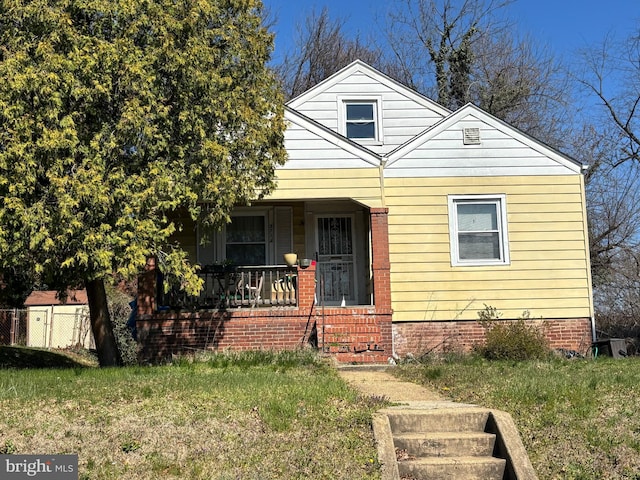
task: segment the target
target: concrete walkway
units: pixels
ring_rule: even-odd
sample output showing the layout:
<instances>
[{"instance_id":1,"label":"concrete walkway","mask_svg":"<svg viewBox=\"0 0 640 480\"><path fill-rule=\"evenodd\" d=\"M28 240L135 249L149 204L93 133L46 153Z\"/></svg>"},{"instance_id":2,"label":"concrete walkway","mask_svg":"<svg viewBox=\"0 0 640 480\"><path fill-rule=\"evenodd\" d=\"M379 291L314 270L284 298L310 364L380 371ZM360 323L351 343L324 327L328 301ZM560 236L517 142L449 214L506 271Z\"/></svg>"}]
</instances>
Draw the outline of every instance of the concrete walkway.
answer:
<instances>
[{"instance_id":1,"label":"concrete walkway","mask_svg":"<svg viewBox=\"0 0 640 480\"><path fill-rule=\"evenodd\" d=\"M406 381L402 381L388 371L394 367L382 365L380 366L361 365L350 366L341 366L337 369L341 377L352 386L366 395L370 396L385 397L390 401L397 403L408 402L442 402L447 400L437 392L414 383Z\"/></svg>"}]
</instances>

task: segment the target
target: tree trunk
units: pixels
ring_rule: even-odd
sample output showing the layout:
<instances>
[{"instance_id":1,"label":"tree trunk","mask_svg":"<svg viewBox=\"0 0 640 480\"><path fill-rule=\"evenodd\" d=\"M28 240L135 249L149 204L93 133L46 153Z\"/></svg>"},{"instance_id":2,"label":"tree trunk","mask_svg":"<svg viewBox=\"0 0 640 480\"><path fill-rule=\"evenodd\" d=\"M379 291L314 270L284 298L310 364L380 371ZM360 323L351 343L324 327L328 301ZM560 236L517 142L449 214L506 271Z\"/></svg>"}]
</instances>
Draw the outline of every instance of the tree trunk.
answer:
<instances>
[{"instance_id":1,"label":"tree trunk","mask_svg":"<svg viewBox=\"0 0 640 480\"><path fill-rule=\"evenodd\" d=\"M103 279L96 279L85 282L90 313L90 319L96 347L99 363L101 367L119 366L122 365L121 357L112 328L108 307L105 287Z\"/></svg>"}]
</instances>

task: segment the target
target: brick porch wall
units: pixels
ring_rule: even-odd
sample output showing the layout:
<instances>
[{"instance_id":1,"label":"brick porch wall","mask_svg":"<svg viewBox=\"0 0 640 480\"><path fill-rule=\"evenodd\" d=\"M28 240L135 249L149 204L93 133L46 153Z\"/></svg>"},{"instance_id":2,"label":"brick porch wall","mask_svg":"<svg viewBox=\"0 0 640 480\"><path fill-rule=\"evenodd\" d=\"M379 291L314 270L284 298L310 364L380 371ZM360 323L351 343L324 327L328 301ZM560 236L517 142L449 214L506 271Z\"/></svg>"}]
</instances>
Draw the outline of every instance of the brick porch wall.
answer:
<instances>
[{"instance_id":1,"label":"brick porch wall","mask_svg":"<svg viewBox=\"0 0 640 480\"><path fill-rule=\"evenodd\" d=\"M283 309L246 309L229 312L160 313L149 318L139 319L137 323L138 336L141 347L140 357L142 361L159 362L174 355L206 350L221 351L228 349L236 351L251 350L292 350L309 347L310 337L316 335L320 351L331 355L341 362L373 363L386 362L391 355L390 324L391 315L382 315L374 309L360 308L326 309L323 317L320 311L315 311L310 315L303 315L298 308ZM389 323L389 328L381 328L381 323Z\"/></svg>"},{"instance_id":2,"label":"brick porch wall","mask_svg":"<svg viewBox=\"0 0 640 480\"><path fill-rule=\"evenodd\" d=\"M251 309L228 312L208 311L187 313L171 312L160 313L137 321L138 338L141 346L140 359L144 361L158 362L177 354L193 353L197 351L250 350L294 350L306 345L313 326L293 310L269 311Z\"/></svg>"},{"instance_id":3,"label":"brick porch wall","mask_svg":"<svg viewBox=\"0 0 640 480\"><path fill-rule=\"evenodd\" d=\"M484 328L476 321L453 321L449 322L401 322L393 324L393 337L395 354L401 357L411 354L417 356L425 353L468 352L472 350L474 346L484 342L485 334ZM589 351L591 344L591 322L589 318L559 319L531 320L526 322L542 326L551 348L556 349L562 348L575 351L584 354Z\"/></svg>"},{"instance_id":4,"label":"brick porch wall","mask_svg":"<svg viewBox=\"0 0 640 480\"><path fill-rule=\"evenodd\" d=\"M156 267L154 259L149 259L145 273L139 278L137 331L141 350L140 356L143 361L160 361L173 355L201 350L290 350L316 344L321 352L334 356L338 361L363 363L384 362L392 355L392 316L390 290L387 208L372 208L370 212L372 243L372 281L375 306L325 307L315 304L316 268L315 264L307 268L298 268L298 307L251 308L186 312L156 312Z\"/></svg>"}]
</instances>

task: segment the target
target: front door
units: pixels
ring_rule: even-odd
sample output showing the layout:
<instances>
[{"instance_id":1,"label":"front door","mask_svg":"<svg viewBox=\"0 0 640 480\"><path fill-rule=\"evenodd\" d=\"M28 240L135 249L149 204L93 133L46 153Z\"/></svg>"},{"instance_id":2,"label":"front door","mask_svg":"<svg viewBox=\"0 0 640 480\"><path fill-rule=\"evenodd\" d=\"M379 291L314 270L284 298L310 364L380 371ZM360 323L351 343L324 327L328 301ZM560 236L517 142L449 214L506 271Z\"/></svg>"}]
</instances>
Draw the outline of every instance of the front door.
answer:
<instances>
[{"instance_id":1,"label":"front door","mask_svg":"<svg viewBox=\"0 0 640 480\"><path fill-rule=\"evenodd\" d=\"M352 304L356 303L355 248L353 229L353 220L351 216L317 216L316 241L318 266L321 282L319 292L326 303L335 304L348 303Z\"/></svg>"}]
</instances>

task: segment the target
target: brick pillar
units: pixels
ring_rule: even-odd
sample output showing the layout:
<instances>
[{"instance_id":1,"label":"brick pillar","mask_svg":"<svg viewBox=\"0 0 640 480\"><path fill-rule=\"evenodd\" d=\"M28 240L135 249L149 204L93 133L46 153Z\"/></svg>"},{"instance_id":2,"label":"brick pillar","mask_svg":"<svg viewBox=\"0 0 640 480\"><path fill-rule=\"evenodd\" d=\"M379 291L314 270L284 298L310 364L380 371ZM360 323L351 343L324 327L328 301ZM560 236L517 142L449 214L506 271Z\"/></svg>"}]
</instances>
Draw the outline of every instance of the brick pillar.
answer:
<instances>
[{"instance_id":1,"label":"brick pillar","mask_svg":"<svg viewBox=\"0 0 640 480\"><path fill-rule=\"evenodd\" d=\"M377 322L380 333L380 346L384 351L385 356L390 357L393 351L392 318L390 276L389 244L388 227L388 208L370 208L371 235L372 267L374 300Z\"/></svg>"},{"instance_id":2,"label":"brick pillar","mask_svg":"<svg viewBox=\"0 0 640 480\"><path fill-rule=\"evenodd\" d=\"M388 208L370 208L371 232L371 240L373 285L374 303L377 309L391 309L390 278L389 244L388 229Z\"/></svg>"},{"instance_id":3,"label":"brick pillar","mask_svg":"<svg viewBox=\"0 0 640 480\"><path fill-rule=\"evenodd\" d=\"M154 257L148 257L145 268L145 272L138 277L138 295L137 299L138 311L138 316L145 315L152 315L156 309L156 289L157 283L156 260Z\"/></svg>"},{"instance_id":4,"label":"brick pillar","mask_svg":"<svg viewBox=\"0 0 640 480\"><path fill-rule=\"evenodd\" d=\"M311 266L304 268L298 266L297 274L298 302L298 309L308 310L312 308L314 304L316 287L315 281L316 269L316 265L314 261Z\"/></svg>"}]
</instances>

